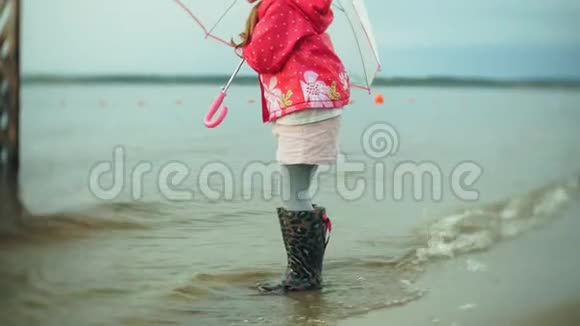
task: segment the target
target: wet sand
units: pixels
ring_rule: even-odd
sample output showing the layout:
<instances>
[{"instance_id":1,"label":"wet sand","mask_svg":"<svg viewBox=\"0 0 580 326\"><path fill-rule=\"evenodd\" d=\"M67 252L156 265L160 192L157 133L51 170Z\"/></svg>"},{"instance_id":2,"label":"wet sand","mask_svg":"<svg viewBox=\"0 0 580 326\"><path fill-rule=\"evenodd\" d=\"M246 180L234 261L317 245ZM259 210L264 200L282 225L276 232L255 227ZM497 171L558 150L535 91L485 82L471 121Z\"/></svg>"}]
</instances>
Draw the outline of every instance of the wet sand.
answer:
<instances>
[{"instance_id":1,"label":"wet sand","mask_svg":"<svg viewBox=\"0 0 580 326\"><path fill-rule=\"evenodd\" d=\"M515 325L520 326L539 326L550 325L573 326L580 324L580 299L577 300L569 303L566 303L546 308L532 314L528 317L517 321Z\"/></svg>"},{"instance_id":2,"label":"wet sand","mask_svg":"<svg viewBox=\"0 0 580 326\"><path fill-rule=\"evenodd\" d=\"M533 232L513 241L504 243L495 247L491 251L441 262L431 266L418 285L428 287L428 294L421 300L402 307L374 312L339 322L338 326L403 325L413 326L426 325L464 326L580 326L580 253L577 246L577 232L580 228L580 219L578 215L580 205L575 204L562 219L547 227Z\"/></svg>"}]
</instances>

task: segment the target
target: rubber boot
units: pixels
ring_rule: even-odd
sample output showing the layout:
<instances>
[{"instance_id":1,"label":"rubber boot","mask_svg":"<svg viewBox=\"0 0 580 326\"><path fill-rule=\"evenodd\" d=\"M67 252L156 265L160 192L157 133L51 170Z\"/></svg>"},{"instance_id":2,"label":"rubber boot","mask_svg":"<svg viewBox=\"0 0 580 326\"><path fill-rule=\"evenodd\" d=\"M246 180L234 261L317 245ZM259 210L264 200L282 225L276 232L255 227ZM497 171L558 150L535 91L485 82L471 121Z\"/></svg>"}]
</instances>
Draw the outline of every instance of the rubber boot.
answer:
<instances>
[{"instance_id":1,"label":"rubber boot","mask_svg":"<svg viewBox=\"0 0 580 326\"><path fill-rule=\"evenodd\" d=\"M273 284L261 284L258 287L261 292L278 293L297 291L320 290L322 286L322 272L325 249L328 242L330 230L330 219L326 216L325 209L320 207L315 207L314 211L289 211L282 208L278 208L278 216L284 243L287 255L287 266L285 278L280 282Z\"/></svg>"}]
</instances>

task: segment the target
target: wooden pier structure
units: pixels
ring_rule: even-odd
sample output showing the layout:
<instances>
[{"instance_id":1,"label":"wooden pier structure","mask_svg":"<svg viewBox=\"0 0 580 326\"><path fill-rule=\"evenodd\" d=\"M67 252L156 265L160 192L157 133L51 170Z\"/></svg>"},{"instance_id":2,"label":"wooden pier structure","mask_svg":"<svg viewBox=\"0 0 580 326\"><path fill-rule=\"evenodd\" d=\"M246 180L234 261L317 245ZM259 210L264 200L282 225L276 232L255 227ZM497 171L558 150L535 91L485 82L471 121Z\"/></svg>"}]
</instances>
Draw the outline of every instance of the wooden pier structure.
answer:
<instances>
[{"instance_id":1,"label":"wooden pier structure","mask_svg":"<svg viewBox=\"0 0 580 326\"><path fill-rule=\"evenodd\" d=\"M19 170L19 152L20 144L19 140L20 100L20 44L21 0L0 0L0 231L6 227L11 228L17 226L23 212L20 200L18 176Z\"/></svg>"}]
</instances>

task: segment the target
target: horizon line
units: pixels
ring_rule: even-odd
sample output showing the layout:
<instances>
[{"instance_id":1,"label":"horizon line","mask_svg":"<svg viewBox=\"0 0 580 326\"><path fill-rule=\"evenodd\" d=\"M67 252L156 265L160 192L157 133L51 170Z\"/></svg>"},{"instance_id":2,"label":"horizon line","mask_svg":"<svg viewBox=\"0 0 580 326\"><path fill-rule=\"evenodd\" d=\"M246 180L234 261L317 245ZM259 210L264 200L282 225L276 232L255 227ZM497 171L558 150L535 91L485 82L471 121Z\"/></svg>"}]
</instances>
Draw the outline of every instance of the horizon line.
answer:
<instances>
[{"instance_id":1,"label":"horizon line","mask_svg":"<svg viewBox=\"0 0 580 326\"><path fill-rule=\"evenodd\" d=\"M514 86L537 87L567 87L580 88L580 78L556 76L550 77L533 77L507 78L476 76L471 77L454 75L432 75L421 77L402 76L382 77L377 77L372 85L379 86L478 86L499 87ZM187 75L179 74L117 74L113 73L103 74L66 74L36 73L34 74L23 74L20 79L23 84L34 84L85 83L166 83L189 84L225 84L231 76L226 74ZM233 84L243 84L254 83L258 80L258 76L244 75L239 75Z\"/></svg>"}]
</instances>

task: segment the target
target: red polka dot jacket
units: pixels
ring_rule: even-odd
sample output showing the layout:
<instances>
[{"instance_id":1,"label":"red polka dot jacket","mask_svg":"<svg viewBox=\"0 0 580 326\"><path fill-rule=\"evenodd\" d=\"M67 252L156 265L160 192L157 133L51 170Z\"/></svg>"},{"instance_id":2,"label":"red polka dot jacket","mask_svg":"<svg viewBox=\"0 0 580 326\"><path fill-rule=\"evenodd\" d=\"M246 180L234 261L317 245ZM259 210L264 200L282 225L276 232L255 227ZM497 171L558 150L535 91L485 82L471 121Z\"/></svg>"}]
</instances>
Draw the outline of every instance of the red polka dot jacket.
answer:
<instances>
[{"instance_id":1,"label":"red polka dot jacket","mask_svg":"<svg viewBox=\"0 0 580 326\"><path fill-rule=\"evenodd\" d=\"M262 0L258 13L258 21L249 44L243 48L242 53L248 64L259 74L262 99L262 117L265 124L291 113L312 108L323 108L338 109L348 105L350 98L350 81L343 64L334 50L330 36L326 31L335 17L331 8L331 0Z\"/></svg>"}]
</instances>

